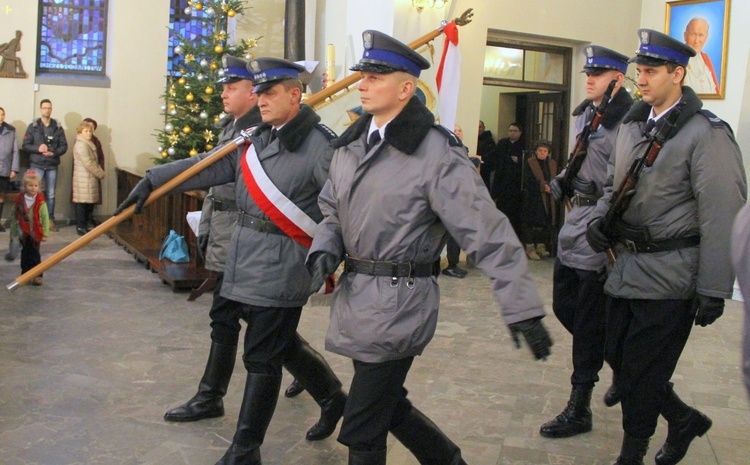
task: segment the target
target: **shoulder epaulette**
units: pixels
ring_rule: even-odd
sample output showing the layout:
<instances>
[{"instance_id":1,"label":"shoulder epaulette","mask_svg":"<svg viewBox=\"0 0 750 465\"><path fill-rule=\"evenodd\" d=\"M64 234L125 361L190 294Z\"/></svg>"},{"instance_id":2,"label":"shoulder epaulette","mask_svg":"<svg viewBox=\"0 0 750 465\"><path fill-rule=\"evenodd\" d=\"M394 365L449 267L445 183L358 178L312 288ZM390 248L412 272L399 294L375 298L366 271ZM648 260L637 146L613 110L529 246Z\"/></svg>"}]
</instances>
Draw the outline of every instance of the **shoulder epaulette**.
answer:
<instances>
[{"instance_id":1,"label":"shoulder epaulette","mask_svg":"<svg viewBox=\"0 0 750 465\"><path fill-rule=\"evenodd\" d=\"M324 134L324 135L329 141L334 139L338 137L336 133L331 129L324 124L322 123L317 123L316 126L317 129Z\"/></svg>"},{"instance_id":2,"label":"shoulder epaulette","mask_svg":"<svg viewBox=\"0 0 750 465\"><path fill-rule=\"evenodd\" d=\"M707 119L713 128L722 128L726 127L730 132L730 133L734 134L734 133L730 125L710 111L706 109L702 109L698 112Z\"/></svg>"},{"instance_id":3,"label":"shoulder epaulette","mask_svg":"<svg viewBox=\"0 0 750 465\"><path fill-rule=\"evenodd\" d=\"M449 141L449 146L463 146L463 142L456 136L457 135L445 127L438 124L432 126L445 136Z\"/></svg>"}]
</instances>

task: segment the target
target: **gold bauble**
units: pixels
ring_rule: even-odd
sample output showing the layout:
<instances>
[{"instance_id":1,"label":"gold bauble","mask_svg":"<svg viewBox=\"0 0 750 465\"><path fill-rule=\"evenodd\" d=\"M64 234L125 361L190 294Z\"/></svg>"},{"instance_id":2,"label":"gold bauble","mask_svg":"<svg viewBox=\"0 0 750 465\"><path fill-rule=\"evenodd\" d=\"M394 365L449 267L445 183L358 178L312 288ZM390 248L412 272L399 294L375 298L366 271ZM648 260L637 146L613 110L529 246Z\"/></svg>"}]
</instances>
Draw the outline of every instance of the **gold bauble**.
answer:
<instances>
[{"instance_id":1,"label":"gold bauble","mask_svg":"<svg viewBox=\"0 0 750 465\"><path fill-rule=\"evenodd\" d=\"M163 158L167 158L168 156L168 154L166 150L163 150L161 153L161 157Z\"/></svg>"},{"instance_id":2,"label":"gold bauble","mask_svg":"<svg viewBox=\"0 0 750 465\"><path fill-rule=\"evenodd\" d=\"M219 67L218 66L216 62L211 62L210 64L210 68L211 70L215 70Z\"/></svg>"},{"instance_id":3,"label":"gold bauble","mask_svg":"<svg viewBox=\"0 0 750 465\"><path fill-rule=\"evenodd\" d=\"M193 7L197 10L202 10L203 8L203 4L201 3L195 3Z\"/></svg>"},{"instance_id":4,"label":"gold bauble","mask_svg":"<svg viewBox=\"0 0 750 465\"><path fill-rule=\"evenodd\" d=\"M192 93L188 93L185 98L188 102L192 102L194 99L194 95Z\"/></svg>"},{"instance_id":5,"label":"gold bauble","mask_svg":"<svg viewBox=\"0 0 750 465\"><path fill-rule=\"evenodd\" d=\"M185 125L182 129L182 132L187 135L188 134L190 134L192 130L190 127L190 126Z\"/></svg>"},{"instance_id":6,"label":"gold bauble","mask_svg":"<svg viewBox=\"0 0 750 465\"><path fill-rule=\"evenodd\" d=\"M214 47L214 49L215 53L220 54L224 51L223 45L219 44Z\"/></svg>"},{"instance_id":7,"label":"gold bauble","mask_svg":"<svg viewBox=\"0 0 750 465\"><path fill-rule=\"evenodd\" d=\"M220 120L219 116L215 116L213 119L214 123L220 122L218 121Z\"/></svg>"},{"instance_id":8,"label":"gold bauble","mask_svg":"<svg viewBox=\"0 0 750 465\"><path fill-rule=\"evenodd\" d=\"M237 13L233 10L231 9L227 12L227 16L230 17L230 18L235 16L236 14Z\"/></svg>"},{"instance_id":9,"label":"gold bauble","mask_svg":"<svg viewBox=\"0 0 750 465\"><path fill-rule=\"evenodd\" d=\"M213 149L214 147L213 145L209 144L206 145L206 150L209 151Z\"/></svg>"},{"instance_id":10,"label":"gold bauble","mask_svg":"<svg viewBox=\"0 0 750 465\"><path fill-rule=\"evenodd\" d=\"M198 151L194 148L189 151L189 155L192 157L197 155L198 153Z\"/></svg>"},{"instance_id":11,"label":"gold bauble","mask_svg":"<svg viewBox=\"0 0 750 465\"><path fill-rule=\"evenodd\" d=\"M207 86L205 90L205 93L209 95L213 94L214 90L211 86Z\"/></svg>"},{"instance_id":12,"label":"gold bauble","mask_svg":"<svg viewBox=\"0 0 750 465\"><path fill-rule=\"evenodd\" d=\"M176 105L173 103L169 105L169 109L172 110L176 109Z\"/></svg>"},{"instance_id":13,"label":"gold bauble","mask_svg":"<svg viewBox=\"0 0 750 465\"><path fill-rule=\"evenodd\" d=\"M181 77L180 79L179 77L178 84L183 85L187 84L186 83L186 79L183 77Z\"/></svg>"}]
</instances>

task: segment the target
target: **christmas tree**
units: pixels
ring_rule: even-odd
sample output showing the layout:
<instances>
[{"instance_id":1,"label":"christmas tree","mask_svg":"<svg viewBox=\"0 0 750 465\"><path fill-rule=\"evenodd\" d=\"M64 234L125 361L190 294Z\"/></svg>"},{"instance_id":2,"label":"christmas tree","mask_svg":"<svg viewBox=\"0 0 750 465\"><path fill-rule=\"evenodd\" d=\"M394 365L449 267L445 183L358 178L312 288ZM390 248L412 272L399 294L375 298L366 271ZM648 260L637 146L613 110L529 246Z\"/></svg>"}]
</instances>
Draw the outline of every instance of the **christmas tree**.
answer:
<instances>
[{"instance_id":1,"label":"christmas tree","mask_svg":"<svg viewBox=\"0 0 750 465\"><path fill-rule=\"evenodd\" d=\"M229 44L227 28L229 19L242 14L247 8L245 0L189 0L184 11L191 23L198 22L202 33L194 34L189 41L174 28L175 47L172 73L168 73L162 108L165 124L156 134L159 144L158 152L161 156L153 159L157 164L165 163L210 151L214 148L220 131L215 125L224 116L221 95L221 86L215 82L222 74L222 56L227 54L248 59L252 58L251 48L255 47L260 37Z\"/></svg>"}]
</instances>

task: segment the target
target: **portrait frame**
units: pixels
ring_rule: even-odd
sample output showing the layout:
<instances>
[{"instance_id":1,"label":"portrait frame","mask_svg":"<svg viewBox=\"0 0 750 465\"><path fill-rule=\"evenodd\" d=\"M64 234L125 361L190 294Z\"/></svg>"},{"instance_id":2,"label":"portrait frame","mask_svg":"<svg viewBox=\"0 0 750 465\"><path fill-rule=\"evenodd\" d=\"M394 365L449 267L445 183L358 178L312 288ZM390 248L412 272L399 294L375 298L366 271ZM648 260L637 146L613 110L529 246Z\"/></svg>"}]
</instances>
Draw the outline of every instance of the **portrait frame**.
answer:
<instances>
[{"instance_id":1,"label":"portrait frame","mask_svg":"<svg viewBox=\"0 0 750 465\"><path fill-rule=\"evenodd\" d=\"M686 28L693 19L703 20L708 27L707 36L701 45L701 52L699 58L705 65L706 71L701 79L695 78L699 74L691 63L686 70L685 85L693 87L700 98L705 99L725 99L730 10L730 0L677 0L666 3L665 27L666 34L684 43L688 43ZM715 93L706 89L712 85L716 87Z\"/></svg>"}]
</instances>

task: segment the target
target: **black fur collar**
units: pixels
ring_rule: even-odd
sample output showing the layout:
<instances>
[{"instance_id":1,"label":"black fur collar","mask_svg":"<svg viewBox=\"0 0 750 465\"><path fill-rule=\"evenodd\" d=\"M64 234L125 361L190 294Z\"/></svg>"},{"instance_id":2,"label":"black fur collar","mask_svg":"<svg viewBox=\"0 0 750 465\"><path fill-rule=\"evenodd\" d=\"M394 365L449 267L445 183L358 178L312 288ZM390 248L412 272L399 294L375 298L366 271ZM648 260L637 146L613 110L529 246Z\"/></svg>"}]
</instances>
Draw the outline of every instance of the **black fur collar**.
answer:
<instances>
[{"instance_id":1,"label":"black fur collar","mask_svg":"<svg viewBox=\"0 0 750 465\"><path fill-rule=\"evenodd\" d=\"M612 129L623 117L626 114L633 104L633 99L625 89L621 88L612 99L607 107L601 122L602 126L608 129ZM584 100L581 104L576 107L572 114L574 116L579 116L592 104L592 100Z\"/></svg>"},{"instance_id":2,"label":"black fur collar","mask_svg":"<svg viewBox=\"0 0 750 465\"><path fill-rule=\"evenodd\" d=\"M284 148L291 152L295 152L302 144L306 139L310 132L314 129L321 119L309 105L301 104L299 113L292 119L288 122L278 131L277 136ZM263 131L270 131L272 127L269 123L261 123L254 133L256 135Z\"/></svg>"},{"instance_id":3,"label":"black fur collar","mask_svg":"<svg viewBox=\"0 0 750 465\"><path fill-rule=\"evenodd\" d=\"M682 86L682 96L681 101L686 102L681 114L678 118L675 126L677 130L683 125L697 112L701 110L702 106L702 102L690 87ZM641 100L632 107L625 117L622 123L627 123L632 121L641 122L646 122L650 114L652 106Z\"/></svg>"},{"instance_id":4,"label":"black fur collar","mask_svg":"<svg viewBox=\"0 0 750 465\"><path fill-rule=\"evenodd\" d=\"M386 126L384 140L402 153L413 154L434 124L434 116L417 97L412 97L402 111ZM333 141L334 148L342 147L360 138L362 134L369 128L372 117L369 113L361 117L337 139Z\"/></svg>"}]
</instances>

